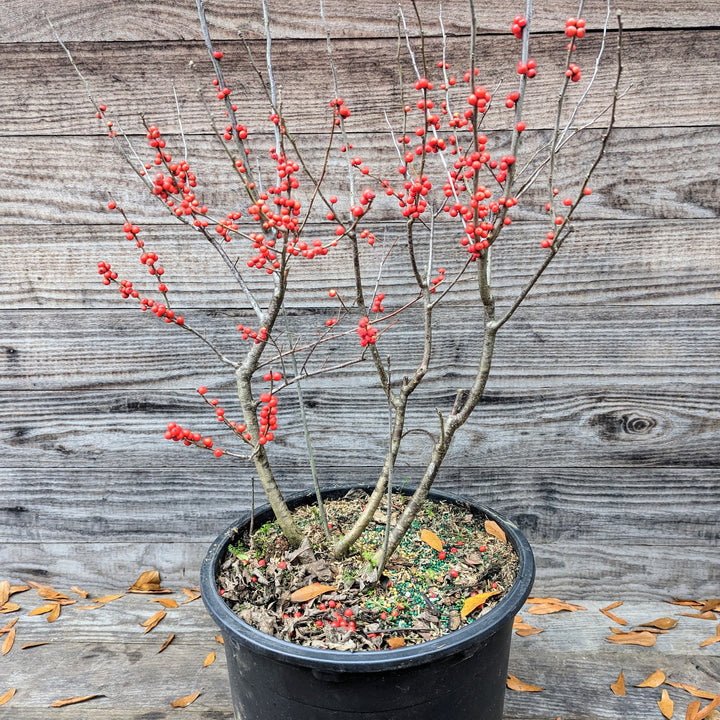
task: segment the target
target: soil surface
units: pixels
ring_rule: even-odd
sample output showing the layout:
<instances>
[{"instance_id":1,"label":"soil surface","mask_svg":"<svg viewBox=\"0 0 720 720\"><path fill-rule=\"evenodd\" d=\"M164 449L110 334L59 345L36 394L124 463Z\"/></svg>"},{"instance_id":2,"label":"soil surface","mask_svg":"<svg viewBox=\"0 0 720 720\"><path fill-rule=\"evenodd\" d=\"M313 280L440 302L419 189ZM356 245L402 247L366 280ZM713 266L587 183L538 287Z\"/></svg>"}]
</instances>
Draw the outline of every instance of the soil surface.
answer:
<instances>
[{"instance_id":1,"label":"soil surface","mask_svg":"<svg viewBox=\"0 0 720 720\"><path fill-rule=\"evenodd\" d=\"M365 534L348 556L340 560L331 555L315 504L301 507L294 513L307 538L297 550L290 547L275 523L267 523L229 548L218 577L218 590L233 611L248 623L273 636L307 646L352 651L388 649L431 640L471 623L498 603L513 584L518 568L518 559L513 547L495 534L495 529L466 506L428 500L388 564L378 583L365 582L372 555L382 543L386 527L386 510L379 511ZM326 501L326 511L333 539L350 527L368 498L364 491L354 490L341 499ZM393 495L392 524L408 499L404 494Z\"/></svg>"}]
</instances>

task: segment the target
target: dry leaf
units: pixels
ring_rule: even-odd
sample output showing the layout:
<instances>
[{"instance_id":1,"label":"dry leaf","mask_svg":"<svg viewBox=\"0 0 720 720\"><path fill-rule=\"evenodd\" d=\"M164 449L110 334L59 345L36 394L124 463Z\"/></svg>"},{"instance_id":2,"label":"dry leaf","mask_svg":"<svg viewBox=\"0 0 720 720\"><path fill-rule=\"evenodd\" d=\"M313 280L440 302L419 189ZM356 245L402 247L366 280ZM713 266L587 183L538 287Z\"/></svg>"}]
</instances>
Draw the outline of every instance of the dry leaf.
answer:
<instances>
[{"instance_id":1,"label":"dry leaf","mask_svg":"<svg viewBox=\"0 0 720 720\"><path fill-rule=\"evenodd\" d=\"M565 602L557 598L550 597L548 598L528 598L527 602L531 607L527 609L530 614L538 615L551 614L563 611L574 612L580 610L586 610L585 607Z\"/></svg>"},{"instance_id":2,"label":"dry leaf","mask_svg":"<svg viewBox=\"0 0 720 720\"><path fill-rule=\"evenodd\" d=\"M203 667L207 667L215 662L216 658L216 654L215 651L211 651L207 656L204 661L203 663Z\"/></svg>"},{"instance_id":3,"label":"dry leaf","mask_svg":"<svg viewBox=\"0 0 720 720\"><path fill-rule=\"evenodd\" d=\"M387 642L388 646L392 649L396 649L405 646L405 639L402 637L388 637Z\"/></svg>"},{"instance_id":4,"label":"dry leaf","mask_svg":"<svg viewBox=\"0 0 720 720\"><path fill-rule=\"evenodd\" d=\"M690 703L689 704L686 711L686 720L694 720L702 702L698 700Z\"/></svg>"},{"instance_id":5,"label":"dry leaf","mask_svg":"<svg viewBox=\"0 0 720 720\"><path fill-rule=\"evenodd\" d=\"M484 528L487 533L497 538L506 544L507 539L505 534L501 527L494 521L487 519L484 524Z\"/></svg>"},{"instance_id":6,"label":"dry leaf","mask_svg":"<svg viewBox=\"0 0 720 720\"><path fill-rule=\"evenodd\" d=\"M662 692L661 700L657 703L664 717L669 720L673 717L674 704L668 693L666 689L663 689Z\"/></svg>"},{"instance_id":7,"label":"dry leaf","mask_svg":"<svg viewBox=\"0 0 720 720\"><path fill-rule=\"evenodd\" d=\"M695 686L690 685L683 683L679 683L671 682L666 680L665 683L666 684L676 688L684 690L695 697L712 700L716 696L712 693L707 692L701 690Z\"/></svg>"},{"instance_id":8,"label":"dry leaf","mask_svg":"<svg viewBox=\"0 0 720 720\"><path fill-rule=\"evenodd\" d=\"M717 642L720 642L720 635L716 635L705 640L700 643L700 647L706 647Z\"/></svg>"},{"instance_id":9,"label":"dry leaf","mask_svg":"<svg viewBox=\"0 0 720 720\"><path fill-rule=\"evenodd\" d=\"M513 629L516 633L518 635L522 637L530 636L538 634L544 631L542 628L536 628L524 622L520 616L515 616L513 620Z\"/></svg>"},{"instance_id":10,"label":"dry leaf","mask_svg":"<svg viewBox=\"0 0 720 720\"><path fill-rule=\"evenodd\" d=\"M0 613L5 614L15 612L21 609L18 604L11 602L6 602L0 609Z\"/></svg>"},{"instance_id":11,"label":"dry leaf","mask_svg":"<svg viewBox=\"0 0 720 720\"><path fill-rule=\"evenodd\" d=\"M41 646L49 644L49 642L47 641L37 641L39 642L35 642L24 644L26 645L21 646L21 650L29 649L35 647Z\"/></svg>"},{"instance_id":12,"label":"dry leaf","mask_svg":"<svg viewBox=\"0 0 720 720\"><path fill-rule=\"evenodd\" d=\"M173 707L177 707L184 708L191 704L201 695L202 691L195 692L196 693L182 697L172 702L171 705Z\"/></svg>"},{"instance_id":13,"label":"dry leaf","mask_svg":"<svg viewBox=\"0 0 720 720\"><path fill-rule=\"evenodd\" d=\"M183 587L182 589L184 593L188 596L188 599L184 601L180 604L186 604L194 601L200 598L201 596L200 590L196 588L190 589Z\"/></svg>"},{"instance_id":14,"label":"dry leaf","mask_svg":"<svg viewBox=\"0 0 720 720\"><path fill-rule=\"evenodd\" d=\"M700 601L689 599L685 599L675 598L672 601L666 601L670 604L698 608L703 607L703 603Z\"/></svg>"},{"instance_id":15,"label":"dry leaf","mask_svg":"<svg viewBox=\"0 0 720 720\"><path fill-rule=\"evenodd\" d=\"M71 586L71 590L82 598L85 599L89 596L88 592L80 588L75 586Z\"/></svg>"},{"instance_id":16,"label":"dry leaf","mask_svg":"<svg viewBox=\"0 0 720 720\"><path fill-rule=\"evenodd\" d=\"M464 618L470 614L476 609L485 603L488 598L500 594L500 591L495 590L468 597L464 602L460 612L461 617Z\"/></svg>"},{"instance_id":17,"label":"dry leaf","mask_svg":"<svg viewBox=\"0 0 720 720\"><path fill-rule=\"evenodd\" d=\"M142 573L135 582L128 590L129 593L139 593L143 594L148 593L168 593L173 591L161 588L160 579L160 573L156 570L150 570Z\"/></svg>"},{"instance_id":18,"label":"dry leaf","mask_svg":"<svg viewBox=\"0 0 720 720\"><path fill-rule=\"evenodd\" d=\"M624 677L622 670L616 682L610 685L610 687L613 693L618 696L625 696L626 692Z\"/></svg>"},{"instance_id":19,"label":"dry leaf","mask_svg":"<svg viewBox=\"0 0 720 720\"><path fill-rule=\"evenodd\" d=\"M710 611L699 613L681 613L681 615L697 619L716 620L716 617L714 613Z\"/></svg>"},{"instance_id":20,"label":"dry leaf","mask_svg":"<svg viewBox=\"0 0 720 720\"><path fill-rule=\"evenodd\" d=\"M640 623L639 624L641 627L646 628L650 627L657 628L663 630L668 630L674 628L677 624L678 621L675 619L667 617L663 617L650 622Z\"/></svg>"},{"instance_id":21,"label":"dry leaf","mask_svg":"<svg viewBox=\"0 0 720 720\"><path fill-rule=\"evenodd\" d=\"M10 595L12 596L13 594L25 592L30 590L30 585L27 584L23 585L10 585Z\"/></svg>"},{"instance_id":22,"label":"dry leaf","mask_svg":"<svg viewBox=\"0 0 720 720\"><path fill-rule=\"evenodd\" d=\"M106 697L101 694L92 694L94 695L80 696L58 700L51 703L51 707L62 707L74 704L81 703L93 699L97 698Z\"/></svg>"},{"instance_id":23,"label":"dry leaf","mask_svg":"<svg viewBox=\"0 0 720 720\"><path fill-rule=\"evenodd\" d=\"M436 551L440 552L443 550L444 544L442 540L433 532L427 529L423 529L420 534L420 539Z\"/></svg>"},{"instance_id":24,"label":"dry leaf","mask_svg":"<svg viewBox=\"0 0 720 720\"><path fill-rule=\"evenodd\" d=\"M0 583L0 608L9 600L10 594L10 584L8 580L2 580Z\"/></svg>"},{"instance_id":25,"label":"dry leaf","mask_svg":"<svg viewBox=\"0 0 720 720\"><path fill-rule=\"evenodd\" d=\"M10 701L14 696L16 692L16 688L12 688L5 692L0 695L0 706L4 705Z\"/></svg>"},{"instance_id":26,"label":"dry leaf","mask_svg":"<svg viewBox=\"0 0 720 720\"><path fill-rule=\"evenodd\" d=\"M643 688L644 687L655 688L661 686L665 681L666 677L663 671L658 669L642 682L636 685L635 687Z\"/></svg>"},{"instance_id":27,"label":"dry leaf","mask_svg":"<svg viewBox=\"0 0 720 720\"><path fill-rule=\"evenodd\" d=\"M178 608L179 606L176 600L169 598L153 598L150 602L155 602L160 604L164 607L172 609L173 608Z\"/></svg>"},{"instance_id":28,"label":"dry leaf","mask_svg":"<svg viewBox=\"0 0 720 720\"><path fill-rule=\"evenodd\" d=\"M48 623L55 622L59 618L61 610L61 604L59 603L55 603L53 609L48 613L47 618Z\"/></svg>"},{"instance_id":29,"label":"dry leaf","mask_svg":"<svg viewBox=\"0 0 720 720\"><path fill-rule=\"evenodd\" d=\"M11 627L6 636L2 644L1 650L1 654L5 655L11 651L12 647L15 639L16 631L15 627Z\"/></svg>"},{"instance_id":30,"label":"dry leaf","mask_svg":"<svg viewBox=\"0 0 720 720\"><path fill-rule=\"evenodd\" d=\"M600 609L600 612L604 614L614 622L620 625L626 625L627 621L617 616L610 611L622 605L622 601L617 601L605 607Z\"/></svg>"},{"instance_id":31,"label":"dry leaf","mask_svg":"<svg viewBox=\"0 0 720 720\"><path fill-rule=\"evenodd\" d=\"M338 588L336 587L315 583L295 590L290 596L290 601L294 603L299 603L306 602L324 593L338 590Z\"/></svg>"},{"instance_id":32,"label":"dry leaf","mask_svg":"<svg viewBox=\"0 0 720 720\"><path fill-rule=\"evenodd\" d=\"M654 645L657 638L656 634L646 631L635 630L626 633L622 632L616 632L605 639L614 644L630 645L637 645L649 647Z\"/></svg>"},{"instance_id":33,"label":"dry leaf","mask_svg":"<svg viewBox=\"0 0 720 720\"><path fill-rule=\"evenodd\" d=\"M158 625L163 619L167 614L165 610L160 610L153 615L147 620L141 623L142 626L146 628L144 633L148 633Z\"/></svg>"},{"instance_id":34,"label":"dry leaf","mask_svg":"<svg viewBox=\"0 0 720 720\"><path fill-rule=\"evenodd\" d=\"M716 708L720 705L720 695L717 695L709 704L695 713L693 720L703 720Z\"/></svg>"},{"instance_id":35,"label":"dry leaf","mask_svg":"<svg viewBox=\"0 0 720 720\"><path fill-rule=\"evenodd\" d=\"M0 628L0 634L3 634L10 631L11 628L17 623L18 619L17 617L9 621L4 627Z\"/></svg>"},{"instance_id":36,"label":"dry leaf","mask_svg":"<svg viewBox=\"0 0 720 720\"><path fill-rule=\"evenodd\" d=\"M701 609L703 611L715 611L720 612L720 598L715 599L710 599L704 602Z\"/></svg>"},{"instance_id":37,"label":"dry leaf","mask_svg":"<svg viewBox=\"0 0 720 720\"><path fill-rule=\"evenodd\" d=\"M223 645L224 645L224 638L221 636L214 636L214 639L219 643Z\"/></svg>"},{"instance_id":38,"label":"dry leaf","mask_svg":"<svg viewBox=\"0 0 720 720\"><path fill-rule=\"evenodd\" d=\"M158 654L164 651L170 644L174 639L176 634L172 633L162 645L158 651Z\"/></svg>"},{"instance_id":39,"label":"dry leaf","mask_svg":"<svg viewBox=\"0 0 720 720\"><path fill-rule=\"evenodd\" d=\"M107 595L99 598L93 599L93 603L96 603L100 605L108 603L119 599L123 597L125 593L119 593L121 594Z\"/></svg>"},{"instance_id":40,"label":"dry leaf","mask_svg":"<svg viewBox=\"0 0 720 720\"><path fill-rule=\"evenodd\" d=\"M28 613L28 616L34 616L49 613L55 609L57 603L53 603L37 607Z\"/></svg>"},{"instance_id":41,"label":"dry leaf","mask_svg":"<svg viewBox=\"0 0 720 720\"><path fill-rule=\"evenodd\" d=\"M514 676L509 674L506 681L506 684L509 689L521 692L538 692L543 690L543 688L526 683Z\"/></svg>"}]
</instances>

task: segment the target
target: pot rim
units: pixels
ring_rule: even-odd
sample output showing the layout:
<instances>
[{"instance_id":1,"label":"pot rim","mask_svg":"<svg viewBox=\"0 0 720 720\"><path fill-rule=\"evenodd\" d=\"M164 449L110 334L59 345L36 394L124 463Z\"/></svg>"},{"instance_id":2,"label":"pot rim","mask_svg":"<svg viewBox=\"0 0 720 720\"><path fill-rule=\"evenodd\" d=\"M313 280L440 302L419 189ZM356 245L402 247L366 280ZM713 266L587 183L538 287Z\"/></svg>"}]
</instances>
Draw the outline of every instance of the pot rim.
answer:
<instances>
[{"instance_id":1,"label":"pot rim","mask_svg":"<svg viewBox=\"0 0 720 720\"><path fill-rule=\"evenodd\" d=\"M217 591L216 578L218 569L228 545L250 521L251 513L247 512L217 537L210 547L201 565L200 574L202 598L208 612L222 631L253 651L280 661L335 673L350 672L381 672L402 666L413 666L469 651L497 632L518 613L530 592L535 574L534 557L528 541L516 525L493 510L463 497L433 489L429 494L429 499L444 500L468 506L473 511L495 521L502 527L519 557L518 575L506 596L489 612L468 625L438 638L421 643L391 650L369 651L344 651L303 646L267 634L248 624L233 612ZM335 485L322 490L323 497L337 497L353 489L372 490L371 486L355 485ZM315 498L314 490L308 490L288 496L287 502L291 509ZM255 509L255 518L268 513L273 517L271 507L267 504ZM398 488L396 492L412 492Z\"/></svg>"}]
</instances>

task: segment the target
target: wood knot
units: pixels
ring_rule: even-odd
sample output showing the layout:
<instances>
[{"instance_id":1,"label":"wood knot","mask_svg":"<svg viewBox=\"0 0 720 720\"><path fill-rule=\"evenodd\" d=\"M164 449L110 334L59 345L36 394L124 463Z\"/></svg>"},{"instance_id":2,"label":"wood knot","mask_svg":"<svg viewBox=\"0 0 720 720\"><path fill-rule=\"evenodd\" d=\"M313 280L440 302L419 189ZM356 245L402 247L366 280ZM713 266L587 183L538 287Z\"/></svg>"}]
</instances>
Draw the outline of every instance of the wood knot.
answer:
<instances>
[{"instance_id":1,"label":"wood knot","mask_svg":"<svg viewBox=\"0 0 720 720\"><path fill-rule=\"evenodd\" d=\"M595 414L591 419L590 425L597 428L602 440L630 440L637 436L645 436L653 434L658 425L657 419L632 411L628 412L616 411Z\"/></svg>"}]
</instances>

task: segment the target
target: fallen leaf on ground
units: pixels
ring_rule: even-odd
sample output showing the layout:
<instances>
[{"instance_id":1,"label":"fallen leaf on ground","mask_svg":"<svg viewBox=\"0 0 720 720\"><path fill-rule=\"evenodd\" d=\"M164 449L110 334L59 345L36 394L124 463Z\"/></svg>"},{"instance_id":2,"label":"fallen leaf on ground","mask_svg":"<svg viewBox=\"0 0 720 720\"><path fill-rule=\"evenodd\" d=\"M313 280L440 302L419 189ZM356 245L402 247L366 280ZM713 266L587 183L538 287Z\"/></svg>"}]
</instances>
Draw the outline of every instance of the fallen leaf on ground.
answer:
<instances>
[{"instance_id":1,"label":"fallen leaf on ground","mask_svg":"<svg viewBox=\"0 0 720 720\"><path fill-rule=\"evenodd\" d=\"M154 614L147 620L141 623L142 626L146 628L144 633L148 633L158 625L164 618L167 614L165 610L160 610Z\"/></svg>"},{"instance_id":2,"label":"fallen leaf on ground","mask_svg":"<svg viewBox=\"0 0 720 720\"><path fill-rule=\"evenodd\" d=\"M506 544L507 539L505 534L501 527L495 521L491 520L486 520L484 524L484 528L487 533L499 539Z\"/></svg>"},{"instance_id":3,"label":"fallen leaf on ground","mask_svg":"<svg viewBox=\"0 0 720 720\"><path fill-rule=\"evenodd\" d=\"M294 591L290 596L290 601L294 603L299 603L306 602L324 593L338 590L337 587L315 583L300 588Z\"/></svg>"},{"instance_id":4,"label":"fallen leaf on ground","mask_svg":"<svg viewBox=\"0 0 720 720\"><path fill-rule=\"evenodd\" d=\"M150 602L155 602L160 604L164 607L169 608L178 608L179 606L176 600L169 598L153 598Z\"/></svg>"},{"instance_id":5,"label":"fallen leaf on ground","mask_svg":"<svg viewBox=\"0 0 720 720\"><path fill-rule=\"evenodd\" d=\"M0 635L9 632L12 627L17 623L18 619L17 617L9 621L4 627L0 628Z\"/></svg>"},{"instance_id":6,"label":"fallen leaf on ground","mask_svg":"<svg viewBox=\"0 0 720 720\"><path fill-rule=\"evenodd\" d=\"M1 654L4 655L8 654L12 648L15 639L16 631L15 627L11 627L6 636L2 644L1 650Z\"/></svg>"},{"instance_id":7,"label":"fallen leaf on ground","mask_svg":"<svg viewBox=\"0 0 720 720\"><path fill-rule=\"evenodd\" d=\"M99 598L93 599L93 603L95 603L99 605L103 605L114 601L119 599L123 597L125 593L119 593L121 594L107 595Z\"/></svg>"},{"instance_id":8,"label":"fallen leaf on ground","mask_svg":"<svg viewBox=\"0 0 720 720\"><path fill-rule=\"evenodd\" d=\"M565 602L557 598L549 597L545 598L529 598L525 601L532 606L527 610L531 614L538 615L551 614L563 611L573 612L586 609L585 607Z\"/></svg>"},{"instance_id":9,"label":"fallen leaf on ground","mask_svg":"<svg viewBox=\"0 0 720 720\"><path fill-rule=\"evenodd\" d=\"M420 534L420 539L432 548L439 552L443 551L444 544L442 540L433 532L427 529L423 529Z\"/></svg>"},{"instance_id":10,"label":"fallen leaf on ground","mask_svg":"<svg viewBox=\"0 0 720 720\"><path fill-rule=\"evenodd\" d=\"M215 662L216 658L216 654L215 651L211 651L207 656L204 661L203 663L203 667L207 667Z\"/></svg>"},{"instance_id":11,"label":"fallen leaf on ground","mask_svg":"<svg viewBox=\"0 0 720 720\"><path fill-rule=\"evenodd\" d=\"M627 621L619 617L611 612L610 611L622 605L622 601L617 601L605 607L600 609L600 612L607 616L610 619L620 625L626 625Z\"/></svg>"},{"instance_id":12,"label":"fallen leaf on ground","mask_svg":"<svg viewBox=\"0 0 720 720\"><path fill-rule=\"evenodd\" d=\"M618 696L625 696L626 692L624 677L622 670L616 682L610 685L610 687L613 693Z\"/></svg>"},{"instance_id":13,"label":"fallen leaf on ground","mask_svg":"<svg viewBox=\"0 0 720 720\"><path fill-rule=\"evenodd\" d=\"M176 634L172 633L162 645L158 651L158 654L164 651L170 644L174 639Z\"/></svg>"},{"instance_id":14,"label":"fallen leaf on ground","mask_svg":"<svg viewBox=\"0 0 720 720\"><path fill-rule=\"evenodd\" d=\"M720 597L715 599L710 599L705 601L702 606L701 611L711 611L720 612Z\"/></svg>"},{"instance_id":15,"label":"fallen leaf on ground","mask_svg":"<svg viewBox=\"0 0 720 720\"><path fill-rule=\"evenodd\" d=\"M135 582L126 592L143 594L150 593L168 593L172 590L161 588L160 575L157 570L150 570L142 573Z\"/></svg>"},{"instance_id":16,"label":"fallen leaf on ground","mask_svg":"<svg viewBox=\"0 0 720 720\"><path fill-rule=\"evenodd\" d=\"M663 617L649 622L639 623L639 626L646 628L650 627L657 628L663 630L668 630L674 628L677 624L679 622L675 619L667 617Z\"/></svg>"},{"instance_id":17,"label":"fallen leaf on ground","mask_svg":"<svg viewBox=\"0 0 720 720\"><path fill-rule=\"evenodd\" d=\"M709 704L695 713L693 720L703 720L716 708L720 705L720 695L717 695Z\"/></svg>"},{"instance_id":18,"label":"fallen leaf on ground","mask_svg":"<svg viewBox=\"0 0 720 720\"><path fill-rule=\"evenodd\" d=\"M654 672L647 678L643 681L634 687L644 688L645 687L654 688L658 687L664 683L666 678L665 673L659 669Z\"/></svg>"},{"instance_id":19,"label":"fallen leaf on ground","mask_svg":"<svg viewBox=\"0 0 720 720\"><path fill-rule=\"evenodd\" d=\"M214 636L214 639L219 643L223 645L224 645L224 638L221 636Z\"/></svg>"},{"instance_id":20,"label":"fallen leaf on ground","mask_svg":"<svg viewBox=\"0 0 720 720\"><path fill-rule=\"evenodd\" d=\"M39 641L37 642L28 643L26 644L21 646L21 650L29 649L35 647L41 646L49 644L49 642L47 641Z\"/></svg>"},{"instance_id":21,"label":"fallen leaf on ground","mask_svg":"<svg viewBox=\"0 0 720 720\"><path fill-rule=\"evenodd\" d=\"M396 649L405 646L405 639L402 637L388 637L387 642L388 646L392 649Z\"/></svg>"},{"instance_id":22,"label":"fallen leaf on ground","mask_svg":"<svg viewBox=\"0 0 720 720\"><path fill-rule=\"evenodd\" d=\"M523 682L513 675L509 674L506 681L506 684L509 689L521 692L538 692L543 690L543 688Z\"/></svg>"},{"instance_id":23,"label":"fallen leaf on ground","mask_svg":"<svg viewBox=\"0 0 720 720\"><path fill-rule=\"evenodd\" d=\"M197 691L199 692L179 698L171 703L171 707L178 707L182 708L186 707L194 702L202 693L202 691Z\"/></svg>"},{"instance_id":24,"label":"fallen leaf on ground","mask_svg":"<svg viewBox=\"0 0 720 720\"><path fill-rule=\"evenodd\" d=\"M717 625L715 636L709 638L701 642L700 645L701 647L705 647L715 643L716 642L720 641L720 624Z\"/></svg>"},{"instance_id":25,"label":"fallen leaf on ground","mask_svg":"<svg viewBox=\"0 0 720 720\"><path fill-rule=\"evenodd\" d=\"M654 645L657 638L656 634L646 631L635 630L627 632L615 632L610 636L606 637L606 640L614 644L631 645L637 645L649 647Z\"/></svg>"},{"instance_id":26,"label":"fallen leaf on ground","mask_svg":"<svg viewBox=\"0 0 720 720\"><path fill-rule=\"evenodd\" d=\"M195 601L201 597L200 591L196 588L190 589L183 587L182 589L184 593L188 596L188 599L184 601L180 604L186 604Z\"/></svg>"},{"instance_id":27,"label":"fallen leaf on ground","mask_svg":"<svg viewBox=\"0 0 720 720\"><path fill-rule=\"evenodd\" d=\"M679 683L671 682L666 680L665 683L666 684L676 688L684 690L690 694L696 697L706 699L714 700L715 694L700 690L698 687L683 683Z\"/></svg>"},{"instance_id":28,"label":"fallen leaf on ground","mask_svg":"<svg viewBox=\"0 0 720 720\"><path fill-rule=\"evenodd\" d=\"M691 599L673 598L673 600L667 601L670 604L697 608L701 608L703 606L703 602L696 600Z\"/></svg>"},{"instance_id":29,"label":"fallen leaf on ground","mask_svg":"<svg viewBox=\"0 0 720 720\"><path fill-rule=\"evenodd\" d=\"M71 590L82 598L84 599L88 598L89 594L88 592L80 588L75 586L71 586Z\"/></svg>"},{"instance_id":30,"label":"fallen leaf on ground","mask_svg":"<svg viewBox=\"0 0 720 720\"><path fill-rule=\"evenodd\" d=\"M461 617L465 618L475 610L486 602L486 600L493 596L500 594L500 591L490 591L472 596L468 597L464 602L460 612Z\"/></svg>"},{"instance_id":31,"label":"fallen leaf on ground","mask_svg":"<svg viewBox=\"0 0 720 720\"><path fill-rule=\"evenodd\" d=\"M106 697L101 694L92 694L94 695L80 696L57 700L51 703L51 707L62 707L74 704L85 702L92 699Z\"/></svg>"},{"instance_id":32,"label":"fallen leaf on ground","mask_svg":"<svg viewBox=\"0 0 720 720\"><path fill-rule=\"evenodd\" d=\"M701 703L698 699L698 701L694 701L689 704L686 711L686 720L694 720L695 717L700 707Z\"/></svg>"},{"instance_id":33,"label":"fallen leaf on ground","mask_svg":"<svg viewBox=\"0 0 720 720\"><path fill-rule=\"evenodd\" d=\"M520 616L515 616L513 622L513 629L517 635L523 637L535 635L543 632L545 629L534 627L523 621Z\"/></svg>"},{"instance_id":34,"label":"fallen leaf on ground","mask_svg":"<svg viewBox=\"0 0 720 720\"><path fill-rule=\"evenodd\" d=\"M663 689L662 692L661 700L657 703L664 717L669 720L672 718L674 709L674 704L667 691L668 690Z\"/></svg>"},{"instance_id":35,"label":"fallen leaf on ground","mask_svg":"<svg viewBox=\"0 0 720 720\"><path fill-rule=\"evenodd\" d=\"M51 603L53 604L48 604L35 608L28 613L28 616L34 616L49 613L55 609L56 603Z\"/></svg>"},{"instance_id":36,"label":"fallen leaf on ground","mask_svg":"<svg viewBox=\"0 0 720 720\"><path fill-rule=\"evenodd\" d=\"M0 706L4 705L11 700L14 696L16 692L16 688L12 688L5 692L0 695Z\"/></svg>"},{"instance_id":37,"label":"fallen leaf on ground","mask_svg":"<svg viewBox=\"0 0 720 720\"><path fill-rule=\"evenodd\" d=\"M6 602L0 609L0 613L5 614L15 612L21 609L18 604L11 602Z\"/></svg>"},{"instance_id":38,"label":"fallen leaf on ground","mask_svg":"<svg viewBox=\"0 0 720 720\"><path fill-rule=\"evenodd\" d=\"M691 617L691 618L709 620L716 620L716 617L714 613L710 611L699 613L681 613L682 616Z\"/></svg>"},{"instance_id":39,"label":"fallen leaf on ground","mask_svg":"<svg viewBox=\"0 0 720 720\"><path fill-rule=\"evenodd\" d=\"M61 607L60 602L55 603L53 608L47 615L47 622L51 623L56 621L60 617Z\"/></svg>"},{"instance_id":40,"label":"fallen leaf on ground","mask_svg":"<svg viewBox=\"0 0 720 720\"><path fill-rule=\"evenodd\" d=\"M10 584L8 580L2 580L0 583L0 608L9 600L10 594Z\"/></svg>"}]
</instances>

